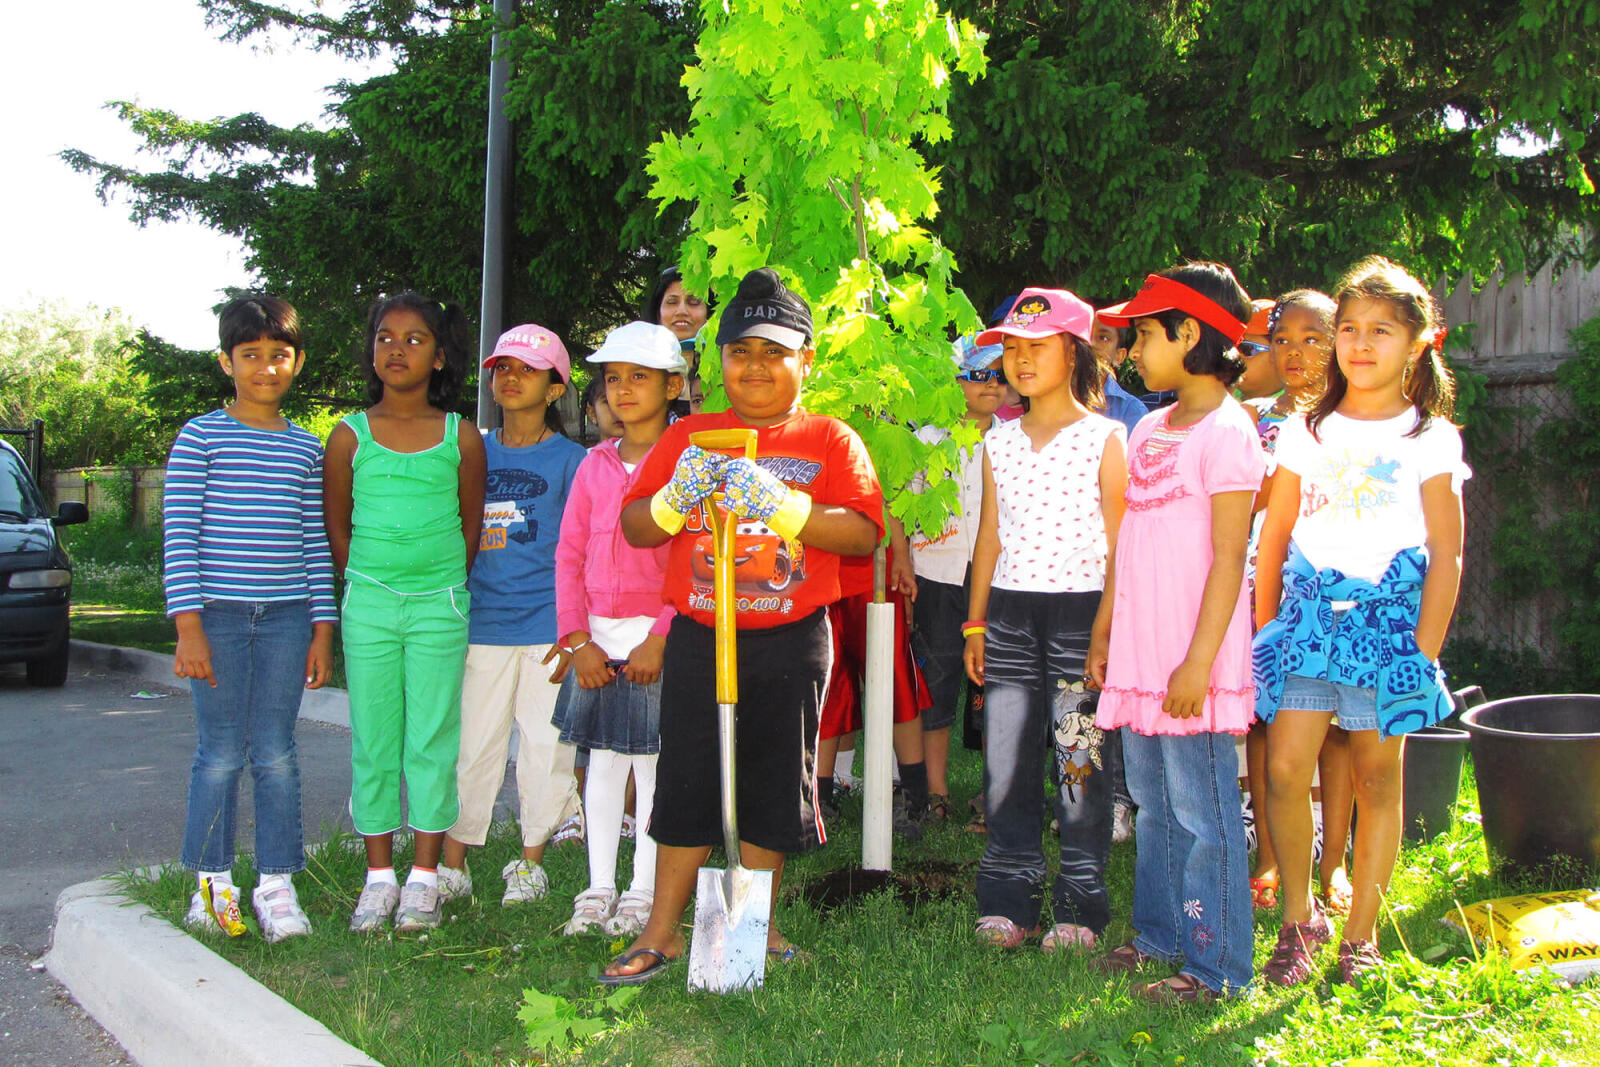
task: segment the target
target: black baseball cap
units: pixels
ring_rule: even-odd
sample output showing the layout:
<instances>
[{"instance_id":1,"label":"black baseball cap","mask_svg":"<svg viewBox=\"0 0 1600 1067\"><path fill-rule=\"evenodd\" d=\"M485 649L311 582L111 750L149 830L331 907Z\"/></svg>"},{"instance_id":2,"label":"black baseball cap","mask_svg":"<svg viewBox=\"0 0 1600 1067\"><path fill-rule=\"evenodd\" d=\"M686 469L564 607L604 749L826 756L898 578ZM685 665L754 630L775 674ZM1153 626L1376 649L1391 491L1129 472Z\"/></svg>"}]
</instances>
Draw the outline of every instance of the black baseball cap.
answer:
<instances>
[{"instance_id":1,"label":"black baseball cap","mask_svg":"<svg viewBox=\"0 0 1600 1067\"><path fill-rule=\"evenodd\" d=\"M798 349L808 344L812 336L812 317L808 304L784 285L776 271L769 267L752 271L741 280L736 293L721 314L716 339L718 347L746 337L756 337L771 340L787 348Z\"/></svg>"}]
</instances>

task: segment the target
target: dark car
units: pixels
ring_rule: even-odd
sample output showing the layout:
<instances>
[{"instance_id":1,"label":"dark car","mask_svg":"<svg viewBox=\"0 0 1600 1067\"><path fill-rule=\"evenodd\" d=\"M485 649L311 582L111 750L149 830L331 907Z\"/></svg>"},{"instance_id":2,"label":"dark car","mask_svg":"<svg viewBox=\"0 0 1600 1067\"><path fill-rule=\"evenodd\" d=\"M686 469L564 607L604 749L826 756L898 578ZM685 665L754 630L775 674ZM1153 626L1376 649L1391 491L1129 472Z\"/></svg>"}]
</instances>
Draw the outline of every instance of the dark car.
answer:
<instances>
[{"instance_id":1,"label":"dark car","mask_svg":"<svg viewBox=\"0 0 1600 1067\"><path fill-rule=\"evenodd\" d=\"M55 516L48 515L42 496L17 450L0 440L0 662L25 662L30 685L59 686L66 680L69 650L69 612L72 574L70 561L57 536L56 527L87 521L87 508L82 502L64 502Z\"/></svg>"}]
</instances>

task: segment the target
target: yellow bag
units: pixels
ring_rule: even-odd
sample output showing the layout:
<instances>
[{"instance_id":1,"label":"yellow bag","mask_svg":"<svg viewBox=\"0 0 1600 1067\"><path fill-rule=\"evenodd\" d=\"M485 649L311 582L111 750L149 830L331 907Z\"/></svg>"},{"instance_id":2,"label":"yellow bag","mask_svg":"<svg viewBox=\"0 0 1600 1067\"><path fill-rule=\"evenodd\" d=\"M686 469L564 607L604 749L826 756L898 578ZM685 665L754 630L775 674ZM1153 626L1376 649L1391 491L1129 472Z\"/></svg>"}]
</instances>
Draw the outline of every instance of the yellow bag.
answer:
<instances>
[{"instance_id":1,"label":"yellow bag","mask_svg":"<svg viewBox=\"0 0 1600 1067\"><path fill-rule=\"evenodd\" d=\"M1501 898L1479 902L1462 908L1469 934L1482 946L1493 944L1508 952L1513 969L1545 967L1574 983L1600 973L1600 891L1579 890ZM1460 930L1460 922L1447 918L1446 923Z\"/></svg>"}]
</instances>

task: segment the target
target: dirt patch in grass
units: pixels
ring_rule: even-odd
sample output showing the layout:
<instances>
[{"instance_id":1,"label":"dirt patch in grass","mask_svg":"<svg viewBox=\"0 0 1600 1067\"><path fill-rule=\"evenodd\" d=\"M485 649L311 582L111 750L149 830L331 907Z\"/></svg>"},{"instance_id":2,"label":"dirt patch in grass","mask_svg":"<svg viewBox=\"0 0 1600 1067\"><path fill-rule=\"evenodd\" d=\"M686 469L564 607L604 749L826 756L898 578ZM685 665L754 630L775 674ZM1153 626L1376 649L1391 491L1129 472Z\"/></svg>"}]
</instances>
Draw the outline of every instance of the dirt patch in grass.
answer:
<instances>
[{"instance_id":1,"label":"dirt patch in grass","mask_svg":"<svg viewBox=\"0 0 1600 1067\"><path fill-rule=\"evenodd\" d=\"M856 903L873 894L888 890L909 910L924 902L961 896L973 892L976 863L935 860L904 862L899 869L891 871L868 870L853 866L835 869L810 880L799 892L800 898L820 911L829 911Z\"/></svg>"}]
</instances>

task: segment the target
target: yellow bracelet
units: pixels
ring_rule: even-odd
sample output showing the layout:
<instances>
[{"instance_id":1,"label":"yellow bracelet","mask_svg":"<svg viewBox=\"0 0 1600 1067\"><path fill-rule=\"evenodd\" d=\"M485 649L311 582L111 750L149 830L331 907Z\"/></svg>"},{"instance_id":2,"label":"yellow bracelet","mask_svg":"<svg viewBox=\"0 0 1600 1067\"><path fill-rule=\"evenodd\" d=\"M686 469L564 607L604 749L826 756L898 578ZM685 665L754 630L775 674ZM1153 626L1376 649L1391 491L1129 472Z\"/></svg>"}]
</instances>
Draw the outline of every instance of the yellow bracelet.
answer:
<instances>
[{"instance_id":1,"label":"yellow bracelet","mask_svg":"<svg viewBox=\"0 0 1600 1067\"><path fill-rule=\"evenodd\" d=\"M986 626L981 624L963 627L962 631L963 637L969 637L975 635L986 633Z\"/></svg>"}]
</instances>

